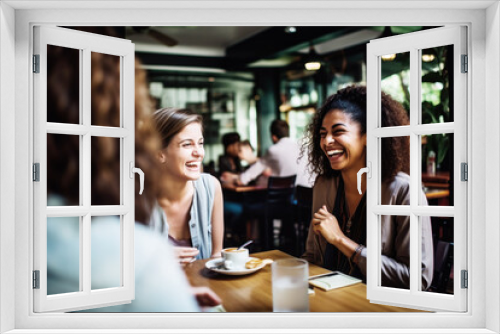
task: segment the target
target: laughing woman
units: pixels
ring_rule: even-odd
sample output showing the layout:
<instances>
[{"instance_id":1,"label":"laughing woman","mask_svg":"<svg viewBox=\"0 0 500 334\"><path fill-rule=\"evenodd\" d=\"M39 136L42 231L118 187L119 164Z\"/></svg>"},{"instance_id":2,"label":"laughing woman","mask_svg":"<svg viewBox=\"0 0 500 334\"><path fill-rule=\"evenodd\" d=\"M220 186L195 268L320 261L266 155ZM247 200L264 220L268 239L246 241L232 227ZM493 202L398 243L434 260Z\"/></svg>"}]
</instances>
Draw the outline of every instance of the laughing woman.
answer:
<instances>
[{"instance_id":1,"label":"laughing woman","mask_svg":"<svg viewBox=\"0 0 500 334\"><path fill-rule=\"evenodd\" d=\"M313 218L310 225L304 257L310 262L366 280L366 191L366 176L364 176L361 196L357 190L357 172L366 165L366 88L352 86L338 91L335 95L330 96L316 114L309 130L309 158L310 168L319 175L314 186L313 195ZM410 240L409 216L381 216L382 267L382 286L409 288ZM382 142L382 181L381 202L385 205L409 205L409 141L407 137L386 138ZM433 251L431 226L429 217L422 217L422 291L431 284L433 269ZM382 105L382 126L408 125L408 118L406 112L400 104L384 93L381 97ZM422 203L427 203L422 191Z\"/></svg>"},{"instance_id":2,"label":"laughing woman","mask_svg":"<svg viewBox=\"0 0 500 334\"><path fill-rule=\"evenodd\" d=\"M162 149L158 154L158 158L162 164L163 170L161 190L157 200L157 205L152 216L150 226L167 237L171 242L181 263L186 263L196 259L203 259L219 256L222 248L223 236L223 206L221 186L218 180L210 175L202 173L202 163L204 156L202 121L201 116L187 109L164 108L154 112L153 119L156 127L162 139Z\"/></svg>"}]
</instances>

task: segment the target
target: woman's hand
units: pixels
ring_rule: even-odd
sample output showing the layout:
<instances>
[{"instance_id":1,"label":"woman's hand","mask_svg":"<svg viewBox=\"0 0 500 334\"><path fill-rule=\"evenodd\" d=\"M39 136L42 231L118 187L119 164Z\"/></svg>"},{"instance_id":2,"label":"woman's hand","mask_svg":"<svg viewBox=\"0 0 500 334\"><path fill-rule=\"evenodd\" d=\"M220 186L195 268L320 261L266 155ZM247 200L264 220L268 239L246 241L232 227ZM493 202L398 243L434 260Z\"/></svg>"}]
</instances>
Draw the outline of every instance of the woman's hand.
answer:
<instances>
[{"instance_id":1,"label":"woman's hand","mask_svg":"<svg viewBox=\"0 0 500 334\"><path fill-rule=\"evenodd\" d=\"M328 211L324 204L314 215L312 221L314 231L317 235L321 234L327 241L337 247L342 238L346 238L340 227L337 218Z\"/></svg>"},{"instance_id":2,"label":"woman's hand","mask_svg":"<svg viewBox=\"0 0 500 334\"><path fill-rule=\"evenodd\" d=\"M221 300L219 296L208 287L191 287L191 291L195 297L200 307L211 307L216 306L221 304Z\"/></svg>"},{"instance_id":3,"label":"woman's hand","mask_svg":"<svg viewBox=\"0 0 500 334\"><path fill-rule=\"evenodd\" d=\"M180 263L183 264L189 263L195 260L195 257L198 255L199 251L198 249L191 247L174 247L174 253L179 260Z\"/></svg>"}]
</instances>

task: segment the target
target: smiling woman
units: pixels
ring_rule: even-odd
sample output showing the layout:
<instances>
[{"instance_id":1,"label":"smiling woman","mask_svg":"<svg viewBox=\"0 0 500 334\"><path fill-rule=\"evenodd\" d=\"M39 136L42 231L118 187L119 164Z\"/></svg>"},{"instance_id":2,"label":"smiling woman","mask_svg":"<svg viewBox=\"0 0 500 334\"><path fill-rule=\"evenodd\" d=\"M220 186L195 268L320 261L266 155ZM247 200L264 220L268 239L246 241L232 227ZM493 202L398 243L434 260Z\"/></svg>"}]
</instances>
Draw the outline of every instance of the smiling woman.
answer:
<instances>
[{"instance_id":1,"label":"smiling woman","mask_svg":"<svg viewBox=\"0 0 500 334\"><path fill-rule=\"evenodd\" d=\"M316 114L309 130L310 141L309 145L310 155L309 159L311 167L318 175L313 191L313 219L310 226L304 257L310 262L366 280L366 208L366 178L363 182L362 195L357 192L357 172L366 166L366 86L350 86L329 97ZM409 216L383 216L381 220L382 264L382 285L404 289L409 289L410 237ZM409 205L409 179L408 170L409 142L405 136L383 141L382 150L383 163L381 200L383 205ZM432 233L429 218L422 218L422 289L426 291L432 280L433 258ZM382 123L395 126L408 124L408 118L402 106L388 95L382 92ZM425 194L421 193L421 202L427 204Z\"/></svg>"},{"instance_id":2,"label":"smiling woman","mask_svg":"<svg viewBox=\"0 0 500 334\"><path fill-rule=\"evenodd\" d=\"M176 253L181 263L188 263L196 259L202 259L219 256L222 248L223 232L223 210L221 186L217 179L207 174L202 173L202 162L204 157L202 120L201 116L188 109L164 108L156 111L153 116L153 120L162 139L162 149L158 152L157 156L163 167L163 173L157 203L150 224L157 231L165 235L174 244Z\"/></svg>"}]
</instances>

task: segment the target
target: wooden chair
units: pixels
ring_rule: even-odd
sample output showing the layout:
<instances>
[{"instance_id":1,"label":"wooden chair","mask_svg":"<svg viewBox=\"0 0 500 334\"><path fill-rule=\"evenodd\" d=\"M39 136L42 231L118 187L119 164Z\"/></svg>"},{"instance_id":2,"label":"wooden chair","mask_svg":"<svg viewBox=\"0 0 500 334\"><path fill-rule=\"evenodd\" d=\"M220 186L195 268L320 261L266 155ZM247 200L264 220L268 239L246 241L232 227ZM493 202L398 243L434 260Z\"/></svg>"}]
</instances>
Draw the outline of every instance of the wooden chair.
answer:
<instances>
[{"instance_id":1,"label":"wooden chair","mask_svg":"<svg viewBox=\"0 0 500 334\"><path fill-rule=\"evenodd\" d=\"M435 244L434 251L434 268L433 279L429 291L440 293L446 293L446 289L448 285L450 278L451 269L453 264L453 243L438 240Z\"/></svg>"},{"instance_id":2,"label":"wooden chair","mask_svg":"<svg viewBox=\"0 0 500 334\"><path fill-rule=\"evenodd\" d=\"M309 225L312 218L312 208L313 188L296 185L295 197L296 201L295 206L295 221L297 225L296 232L296 247L295 251L297 256L301 256L305 250L305 244L309 228Z\"/></svg>"},{"instance_id":3,"label":"wooden chair","mask_svg":"<svg viewBox=\"0 0 500 334\"><path fill-rule=\"evenodd\" d=\"M279 219L281 222L281 232L284 232L288 225L292 224L293 218L293 200L294 196L296 175L285 177L269 177L268 181L267 194L265 205L265 212L263 233L265 247L268 249L274 245L275 232L273 224L274 220Z\"/></svg>"}]
</instances>

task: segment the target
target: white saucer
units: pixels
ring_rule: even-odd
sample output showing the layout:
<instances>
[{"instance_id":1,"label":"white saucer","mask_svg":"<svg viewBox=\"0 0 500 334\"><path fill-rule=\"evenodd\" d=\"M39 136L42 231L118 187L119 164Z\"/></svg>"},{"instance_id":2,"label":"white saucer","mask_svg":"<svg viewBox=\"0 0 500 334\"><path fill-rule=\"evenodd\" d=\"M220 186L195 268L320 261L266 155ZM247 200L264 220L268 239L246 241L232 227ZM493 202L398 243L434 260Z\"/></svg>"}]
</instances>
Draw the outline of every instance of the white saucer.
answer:
<instances>
[{"instance_id":1,"label":"white saucer","mask_svg":"<svg viewBox=\"0 0 500 334\"><path fill-rule=\"evenodd\" d=\"M214 259L207 262L206 261L205 267L217 273L228 275L245 275L253 273L263 268L266 264L267 263L262 263L258 266L254 268L250 269L230 269L232 270L227 269L222 265L223 259L219 258L218 259ZM258 258L249 257L249 261L253 259L257 259ZM223 266L219 268L216 268L220 266Z\"/></svg>"}]
</instances>

